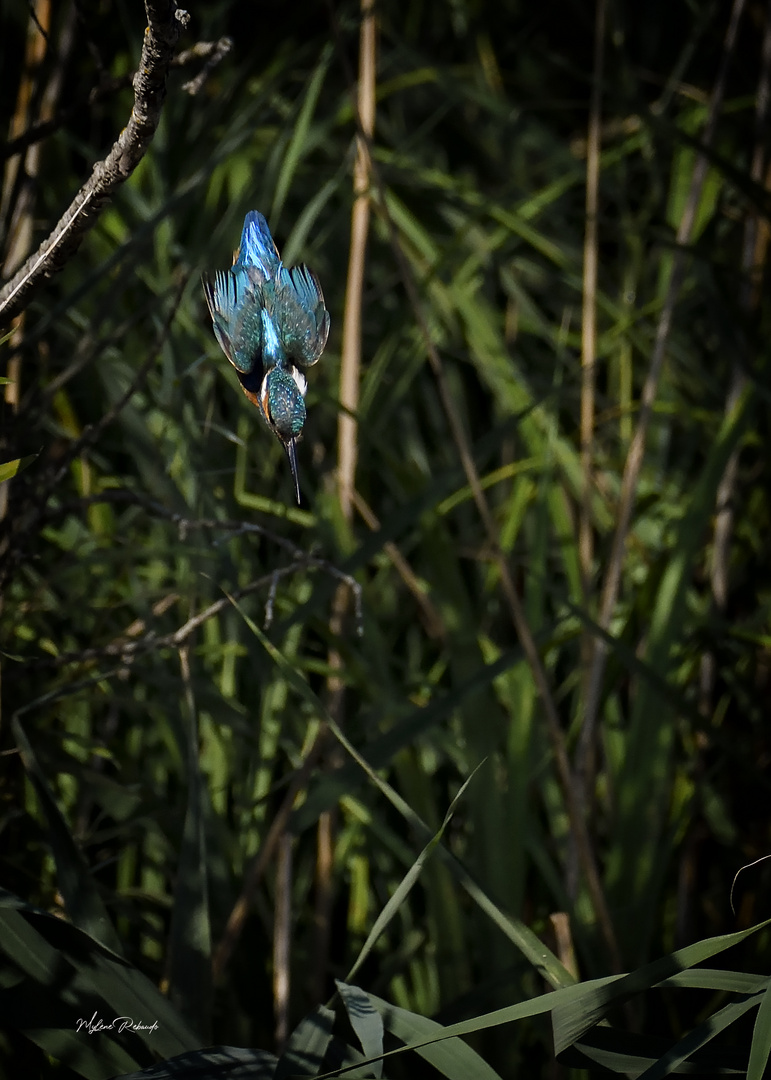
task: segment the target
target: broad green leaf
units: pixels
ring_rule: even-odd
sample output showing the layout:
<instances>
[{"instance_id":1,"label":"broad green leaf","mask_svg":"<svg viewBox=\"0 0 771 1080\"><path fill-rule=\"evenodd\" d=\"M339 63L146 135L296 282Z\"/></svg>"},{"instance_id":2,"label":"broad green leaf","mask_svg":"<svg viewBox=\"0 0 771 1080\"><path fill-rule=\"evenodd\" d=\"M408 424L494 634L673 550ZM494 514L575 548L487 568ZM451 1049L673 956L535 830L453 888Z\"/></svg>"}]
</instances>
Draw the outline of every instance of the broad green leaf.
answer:
<instances>
[{"instance_id":1,"label":"broad green leaf","mask_svg":"<svg viewBox=\"0 0 771 1080\"><path fill-rule=\"evenodd\" d=\"M731 1003L713 1014L677 1043L642 1074L641 1080L657 1080L677 1070L697 1051L707 1044L720 1033L751 1009L757 1007L760 999L760 995L754 995L740 1001Z\"/></svg>"},{"instance_id":2,"label":"broad green leaf","mask_svg":"<svg viewBox=\"0 0 771 1080\"><path fill-rule=\"evenodd\" d=\"M404 1043L415 1048L415 1052L427 1061L448 1080L500 1080L499 1074L486 1063L475 1051L459 1038L447 1038L444 1028L437 1022L396 1007L372 995L368 995L372 1003L379 1011L386 1029ZM437 1037L442 1041L433 1041Z\"/></svg>"},{"instance_id":3,"label":"broad green leaf","mask_svg":"<svg viewBox=\"0 0 771 1080\"><path fill-rule=\"evenodd\" d=\"M217 1046L184 1054L160 1063L147 1069L118 1077L114 1080L274 1080L277 1058L268 1052L237 1047Z\"/></svg>"},{"instance_id":4,"label":"broad green leaf","mask_svg":"<svg viewBox=\"0 0 771 1080\"><path fill-rule=\"evenodd\" d=\"M324 1060L332 1041L332 1032L335 1016L333 1011L323 1006L319 1006L302 1020L292 1033L276 1066L274 1076L275 1080L285 1080L294 1075L315 1075L321 1072Z\"/></svg>"},{"instance_id":5,"label":"broad green leaf","mask_svg":"<svg viewBox=\"0 0 771 1080\"><path fill-rule=\"evenodd\" d=\"M383 1038L384 1030L382 1018L372 1005L367 994L355 986L336 980L335 984L353 1029L360 1042L364 1056L371 1059L383 1054ZM372 1074L379 1080L382 1076L382 1061L373 1061Z\"/></svg>"},{"instance_id":6,"label":"broad green leaf","mask_svg":"<svg viewBox=\"0 0 771 1080\"><path fill-rule=\"evenodd\" d=\"M565 999L567 1003L555 1008L553 1015L553 1030L555 1054L559 1054L568 1046L579 1040L582 1035L605 1016L611 1007L650 987L663 982L745 940L769 924L770 919L747 930L703 940L643 966L630 974L615 977L607 983L582 983L571 988Z\"/></svg>"}]
</instances>

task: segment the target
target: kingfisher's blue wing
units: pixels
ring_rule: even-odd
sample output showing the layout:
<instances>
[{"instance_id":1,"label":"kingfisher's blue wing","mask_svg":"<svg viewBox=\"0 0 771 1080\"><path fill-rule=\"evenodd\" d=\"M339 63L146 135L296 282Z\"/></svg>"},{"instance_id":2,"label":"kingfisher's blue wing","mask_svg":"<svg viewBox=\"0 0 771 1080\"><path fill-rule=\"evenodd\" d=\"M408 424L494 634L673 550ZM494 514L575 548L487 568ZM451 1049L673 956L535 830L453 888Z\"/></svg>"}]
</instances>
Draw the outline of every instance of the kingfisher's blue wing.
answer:
<instances>
[{"instance_id":1,"label":"kingfisher's blue wing","mask_svg":"<svg viewBox=\"0 0 771 1080\"><path fill-rule=\"evenodd\" d=\"M250 211L245 218L239 250L235 262L236 266L254 267L260 270L265 279L270 280L276 275L280 266L280 257L272 237L265 217L257 211Z\"/></svg>"},{"instance_id":2,"label":"kingfisher's blue wing","mask_svg":"<svg viewBox=\"0 0 771 1080\"><path fill-rule=\"evenodd\" d=\"M213 281L205 275L202 280L205 295L212 319L215 335L226 356L240 373L253 373L257 369L262 370L262 297L259 285L245 268L237 265L230 270L216 272Z\"/></svg>"},{"instance_id":3,"label":"kingfisher's blue wing","mask_svg":"<svg viewBox=\"0 0 771 1080\"><path fill-rule=\"evenodd\" d=\"M318 361L326 344L330 322L320 284L314 273L304 265L290 268L280 267L273 307L274 316L280 328L282 341L287 354L295 362L304 366L311 366Z\"/></svg>"}]
</instances>

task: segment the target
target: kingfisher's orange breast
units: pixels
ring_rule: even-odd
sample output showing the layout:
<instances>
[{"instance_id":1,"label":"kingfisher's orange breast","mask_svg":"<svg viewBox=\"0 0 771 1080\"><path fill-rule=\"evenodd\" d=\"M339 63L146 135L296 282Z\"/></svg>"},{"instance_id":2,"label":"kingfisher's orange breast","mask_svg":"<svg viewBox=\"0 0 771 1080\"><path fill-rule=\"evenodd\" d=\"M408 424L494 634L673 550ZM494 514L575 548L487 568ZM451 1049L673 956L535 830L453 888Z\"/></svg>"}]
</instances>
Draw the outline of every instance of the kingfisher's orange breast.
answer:
<instances>
[{"instance_id":1,"label":"kingfisher's orange breast","mask_svg":"<svg viewBox=\"0 0 771 1080\"><path fill-rule=\"evenodd\" d=\"M261 408L261 402L259 396L254 392L241 384L241 387L245 395L252 404L257 408Z\"/></svg>"}]
</instances>

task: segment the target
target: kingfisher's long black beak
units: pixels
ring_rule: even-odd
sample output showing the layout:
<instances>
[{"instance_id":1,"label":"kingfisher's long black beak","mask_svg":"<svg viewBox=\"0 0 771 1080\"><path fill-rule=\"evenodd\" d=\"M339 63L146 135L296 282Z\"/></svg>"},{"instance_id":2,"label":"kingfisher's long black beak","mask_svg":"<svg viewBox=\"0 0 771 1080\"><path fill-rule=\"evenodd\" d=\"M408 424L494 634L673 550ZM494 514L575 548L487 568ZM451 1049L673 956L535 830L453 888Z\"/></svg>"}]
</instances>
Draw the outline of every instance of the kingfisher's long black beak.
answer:
<instances>
[{"instance_id":1,"label":"kingfisher's long black beak","mask_svg":"<svg viewBox=\"0 0 771 1080\"><path fill-rule=\"evenodd\" d=\"M296 496L298 505L301 505L301 499L297 464L296 449L296 439L292 438L283 443L289 460L291 470L295 485Z\"/></svg>"}]
</instances>

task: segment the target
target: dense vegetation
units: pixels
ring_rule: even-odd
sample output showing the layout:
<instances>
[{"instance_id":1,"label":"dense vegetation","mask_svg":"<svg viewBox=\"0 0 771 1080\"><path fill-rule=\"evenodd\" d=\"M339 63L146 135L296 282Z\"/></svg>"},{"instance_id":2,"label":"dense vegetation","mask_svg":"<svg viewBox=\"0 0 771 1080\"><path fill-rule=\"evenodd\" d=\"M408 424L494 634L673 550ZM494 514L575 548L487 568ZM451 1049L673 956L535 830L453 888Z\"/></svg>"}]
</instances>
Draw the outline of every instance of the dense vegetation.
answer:
<instances>
[{"instance_id":1,"label":"dense vegetation","mask_svg":"<svg viewBox=\"0 0 771 1080\"><path fill-rule=\"evenodd\" d=\"M376 121L367 153L359 5L216 0L192 6L176 50L231 38L172 67L159 127L144 156L60 272L41 282L2 333L2 683L0 815L0 1077L107 1077L210 1044L259 1048L250 1076L317 1075L405 1043L436 1038L443 1026L479 1017L469 1051L449 1042L385 1060L386 1076L555 1076L554 1049L566 1069L594 1062L636 1076L674 1045L655 1076L685 1060L708 1075L727 1069L762 1076L771 1039L768 929L715 943L768 917L768 865L740 869L771 852L768 718L771 595L767 273L771 16L761 1L585 4L418 0L377 5ZM127 123L146 17L141 0L14 1L0 15L0 98L8 128L0 216L4 280L36 249ZM309 374L308 421L299 452L303 506L296 507L287 462L215 343L200 284L201 272L229 266L246 210L264 212L287 263L306 261L320 277L333 324L326 353ZM85 1036L75 1021L96 1011L161 1025L159 1034ZM355 275L354 203L370 210L363 281ZM49 124L21 152L12 140L43 121ZM735 945L702 974L685 969ZM357 394L340 390L342 356Z\"/></svg>"}]
</instances>

